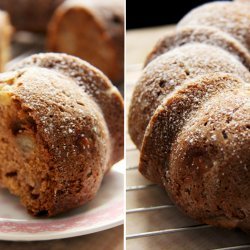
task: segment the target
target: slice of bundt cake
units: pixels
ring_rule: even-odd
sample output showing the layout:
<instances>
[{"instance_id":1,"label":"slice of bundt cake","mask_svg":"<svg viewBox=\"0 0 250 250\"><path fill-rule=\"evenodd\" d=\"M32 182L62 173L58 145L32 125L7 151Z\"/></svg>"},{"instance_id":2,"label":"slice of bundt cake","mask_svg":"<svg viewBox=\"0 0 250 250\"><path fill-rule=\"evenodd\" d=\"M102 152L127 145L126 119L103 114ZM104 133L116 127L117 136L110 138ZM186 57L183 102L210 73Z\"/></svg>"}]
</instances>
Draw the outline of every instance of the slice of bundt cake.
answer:
<instances>
[{"instance_id":1,"label":"slice of bundt cake","mask_svg":"<svg viewBox=\"0 0 250 250\"><path fill-rule=\"evenodd\" d=\"M83 204L93 199L101 184L103 177L113 163L122 158L123 116L118 114L115 119L117 131L114 132L111 118L104 112L108 106L110 113L114 114L116 110L123 111L123 104L122 99L118 92L103 74L90 65L74 57L57 54L40 54L27 59L17 65L15 70L0 75L0 113L1 117L0 126L0 185L8 189L14 194L20 197L21 201L30 213L37 216L52 216Z\"/></svg>"}]
</instances>

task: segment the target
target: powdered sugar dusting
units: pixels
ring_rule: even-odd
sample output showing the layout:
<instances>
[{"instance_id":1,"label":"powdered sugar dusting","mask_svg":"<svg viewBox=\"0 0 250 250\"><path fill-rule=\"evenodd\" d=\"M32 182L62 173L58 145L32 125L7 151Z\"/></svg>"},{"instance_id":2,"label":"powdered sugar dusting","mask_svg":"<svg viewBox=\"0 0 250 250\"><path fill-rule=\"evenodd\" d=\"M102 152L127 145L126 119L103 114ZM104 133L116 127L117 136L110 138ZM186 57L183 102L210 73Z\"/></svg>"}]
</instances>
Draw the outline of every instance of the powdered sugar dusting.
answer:
<instances>
[{"instance_id":1,"label":"powdered sugar dusting","mask_svg":"<svg viewBox=\"0 0 250 250\"><path fill-rule=\"evenodd\" d=\"M183 210L192 217L205 223L230 228L238 227L249 230L250 209L249 204L249 186L250 174L249 170L250 126L250 91L249 54L250 46L249 42L250 12L249 6L233 2L214 2L202 6L190 12L180 23L176 31L163 39L157 44L147 59L147 64L141 76L134 91L129 115L129 131L132 139L141 151L139 169L142 174L153 182L165 187L174 202ZM244 67L241 62L249 68Z\"/></svg>"},{"instance_id":2,"label":"powdered sugar dusting","mask_svg":"<svg viewBox=\"0 0 250 250\"><path fill-rule=\"evenodd\" d=\"M124 121L123 112L123 100L117 89L111 83L99 70L87 63L75 57L63 54L49 53L44 54L39 54L28 58L15 67L14 69L32 66L37 66L55 70L74 80L74 84L80 87L79 91L84 92L95 101L102 113L106 121L112 139L111 142L111 150L113 153L111 154L110 165L111 165L119 160L123 157L123 119ZM77 103L80 105L84 105L84 100Z\"/></svg>"},{"instance_id":3,"label":"powdered sugar dusting","mask_svg":"<svg viewBox=\"0 0 250 250\"><path fill-rule=\"evenodd\" d=\"M161 103L165 97L172 93L176 88L194 77L217 72L231 73L241 78L246 82L250 82L250 73L237 59L224 50L217 47L205 44L195 43L190 43L172 50L158 57L150 63L148 65L144 70L138 82L133 95L129 113L129 128L131 137L137 146L140 148L145 130L151 117L156 109Z\"/></svg>"}]
</instances>

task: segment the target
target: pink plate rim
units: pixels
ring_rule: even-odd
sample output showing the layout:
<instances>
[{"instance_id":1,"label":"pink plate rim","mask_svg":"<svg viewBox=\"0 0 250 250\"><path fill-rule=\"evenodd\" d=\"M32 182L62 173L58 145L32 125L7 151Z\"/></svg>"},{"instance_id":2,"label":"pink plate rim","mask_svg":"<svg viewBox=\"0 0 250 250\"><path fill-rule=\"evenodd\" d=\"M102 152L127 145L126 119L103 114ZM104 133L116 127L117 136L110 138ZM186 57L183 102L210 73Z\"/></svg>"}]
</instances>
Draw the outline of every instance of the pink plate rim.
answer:
<instances>
[{"instance_id":1,"label":"pink plate rim","mask_svg":"<svg viewBox=\"0 0 250 250\"><path fill-rule=\"evenodd\" d=\"M23 220L0 218L0 240L24 241L47 240L65 238L76 236L84 235L108 229L123 224L124 212L124 202L123 197L115 197L111 202L93 211L88 211L88 213L84 213L64 218L49 219L43 220L36 219L31 221ZM123 165L123 161L111 170L121 174L121 178L123 178L123 172L119 166Z\"/></svg>"}]
</instances>

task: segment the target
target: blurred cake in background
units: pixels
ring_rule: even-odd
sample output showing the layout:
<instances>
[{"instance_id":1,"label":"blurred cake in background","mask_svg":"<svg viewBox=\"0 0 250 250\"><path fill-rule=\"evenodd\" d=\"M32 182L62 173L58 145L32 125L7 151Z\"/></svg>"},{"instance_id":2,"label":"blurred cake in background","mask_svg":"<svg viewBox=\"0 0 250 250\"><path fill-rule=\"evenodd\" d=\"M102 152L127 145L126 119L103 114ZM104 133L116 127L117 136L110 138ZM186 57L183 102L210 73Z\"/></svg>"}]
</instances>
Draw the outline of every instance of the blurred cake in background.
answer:
<instances>
[{"instance_id":1,"label":"blurred cake in background","mask_svg":"<svg viewBox=\"0 0 250 250\"><path fill-rule=\"evenodd\" d=\"M100 69L115 83L123 81L124 55L124 12L123 1L119 0L105 0L107 1L95 0L90 1L84 0L68 0L57 9L49 25L48 32L48 42L47 46L49 51L58 52L62 52L79 57L89 62Z\"/></svg>"},{"instance_id":2,"label":"blurred cake in background","mask_svg":"<svg viewBox=\"0 0 250 250\"><path fill-rule=\"evenodd\" d=\"M9 13L12 23L16 30L23 30L35 32L46 32L48 23L52 15L55 10L64 0L0 0L0 9L5 10Z\"/></svg>"},{"instance_id":3,"label":"blurred cake in background","mask_svg":"<svg viewBox=\"0 0 250 250\"><path fill-rule=\"evenodd\" d=\"M118 84L122 83L124 76L124 8L123 0L107 0L103 1L99 0L27 0L0 0L0 9L4 10L9 13L11 22L16 31L25 31L43 34L38 36L30 36L25 33L15 35L14 40L22 43L26 46L24 50L34 49L55 52L61 52L75 56L85 60L97 67L107 75L114 83ZM26 43L31 47L27 49ZM15 51L14 55L19 55ZM46 39L44 41L44 34Z\"/></svg>"}]
</instances>

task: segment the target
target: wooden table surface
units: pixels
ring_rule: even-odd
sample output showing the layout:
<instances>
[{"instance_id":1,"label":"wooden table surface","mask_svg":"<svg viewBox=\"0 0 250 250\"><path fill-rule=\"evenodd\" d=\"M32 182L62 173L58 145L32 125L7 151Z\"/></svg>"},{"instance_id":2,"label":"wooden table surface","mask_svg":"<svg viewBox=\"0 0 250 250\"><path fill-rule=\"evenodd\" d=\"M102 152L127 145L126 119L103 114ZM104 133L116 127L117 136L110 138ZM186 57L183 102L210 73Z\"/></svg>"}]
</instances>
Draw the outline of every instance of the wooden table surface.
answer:
<instances>
[{"instance_id":1,"label":"wooden table surface","mask_svg":"<svg viewBox=\"0 0 250 250\"><path fill-rule=\"evenodd\" d=\"M171 26L165 26L157 27L132 30L127 31L126 38L126 64L129 65L134 64L143 63L144 59L147 54L153 47L158 40L163 36L174 29L174 25L169 25Z\"/></svg>"},{"instance_id":2,"label":"wooden table surface","mask_svg":"<svg viewBox=\"0 0 250 250\"><path fill-rule=\"evenodd\" d=\"M137 169L139 158L139 152L135 148L128 135L126 136L127 148L127 184L126 204L127 208L126 229L126 233L129 238L126 242L127 246L127 250L156 250L160 249L175 250L184 250L229 249L244 249L241 247L237 248L227 248L232 246L249 245L245 249L250 249L250 237L244 233L239 231L232 231L212 227L193 229L192 226L199 225L200 223L191 219L180 212L172 203L165 191L154 185L141 176ZM137 80L141 73L141 67L146 55L152 48L156 41L162 36L173 29L173 26L127 31L127 51L126 96L127 106L128 108L133 89ZM160 231L163 233L155 236L142 237L141 233L150 232L155 232ZM177 232L172 229L187 228L187 230L181 230ZM144 208L143 212L133 209ZM130 237L137 234L138 238L132 238ZM154 210L144 211L149 208Z\"/></svg>"}]
</instances>

